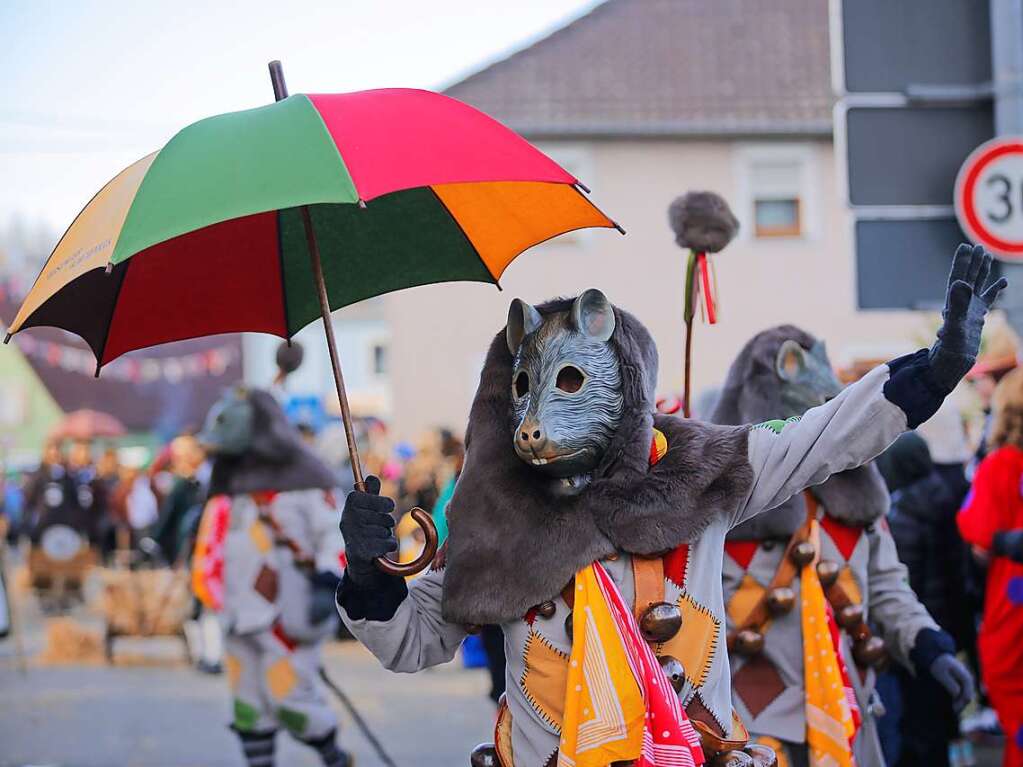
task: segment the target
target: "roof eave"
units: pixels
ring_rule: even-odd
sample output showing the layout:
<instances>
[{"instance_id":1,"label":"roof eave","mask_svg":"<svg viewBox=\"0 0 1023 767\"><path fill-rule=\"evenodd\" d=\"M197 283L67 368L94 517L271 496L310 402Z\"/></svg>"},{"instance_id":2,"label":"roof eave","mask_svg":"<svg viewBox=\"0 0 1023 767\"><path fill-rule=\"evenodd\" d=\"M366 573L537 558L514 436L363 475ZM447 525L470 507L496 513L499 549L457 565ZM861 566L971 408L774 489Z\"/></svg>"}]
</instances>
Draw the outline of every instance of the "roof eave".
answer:
<instances>
[{"instance_id":1,"label":"roof eave","mask_svg":"<svg viewBox=\"0 0 1023 767\"><path fill-rule=\"evenodd\" d=\"M529 139L614 139L633 138L735 139L778 138L831 139L833 132L831 120L775 123L767 122L668 122L626 123L604 122L565 126L511 121L504 124Z\"/></svg>"}]
</instances>

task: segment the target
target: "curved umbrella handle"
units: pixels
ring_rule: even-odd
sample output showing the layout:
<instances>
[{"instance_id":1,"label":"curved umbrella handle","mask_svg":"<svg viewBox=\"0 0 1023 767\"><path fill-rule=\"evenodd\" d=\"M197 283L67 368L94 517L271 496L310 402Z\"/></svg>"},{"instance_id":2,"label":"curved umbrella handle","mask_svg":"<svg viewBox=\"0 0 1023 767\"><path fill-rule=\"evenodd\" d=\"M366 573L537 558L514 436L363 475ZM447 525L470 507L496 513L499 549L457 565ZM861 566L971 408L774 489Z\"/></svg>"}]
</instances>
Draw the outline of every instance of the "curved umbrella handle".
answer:
<instances>
[{"instance_id":1,"label":"curved umbrella handle","mask_svg":"<svg viewBox=\"0 0 1023 767\"><path fill-rule=\"evenodd\" d=\"M407 563L398 563L386 557L377 557L374 562L378 569L387 574L408 577L418 574L429 566L433 560L438 550L438 535L436 527L430 515L420 507L413 507L409 513L422 530L426 540L422 551L416 559Z\"/></svg>"}]
</instances>

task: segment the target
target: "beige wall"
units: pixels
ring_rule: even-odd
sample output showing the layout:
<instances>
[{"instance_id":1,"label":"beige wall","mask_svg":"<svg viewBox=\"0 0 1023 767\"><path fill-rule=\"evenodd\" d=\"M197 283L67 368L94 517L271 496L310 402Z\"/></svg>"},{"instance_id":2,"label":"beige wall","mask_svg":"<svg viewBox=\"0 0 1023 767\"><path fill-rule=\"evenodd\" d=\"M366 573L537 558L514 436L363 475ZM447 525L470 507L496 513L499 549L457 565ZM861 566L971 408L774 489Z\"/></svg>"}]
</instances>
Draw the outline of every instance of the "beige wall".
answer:
<instances>
[{"instance_id":1,"label":"beige wall","mask_svg":"<svg viewBox=\"0 0 1023 767\"><path fill-rule=\"evenodd\" d=\"M727 197L742 220L743 159L752 148L747 144L717 141L607 141L543 146L558 158L560 151L579 165L571 169L594 190L593 199L629 232L624 238L613 230L595 230L533 248L511 265L502 281L503 293L488 285L466 283L416 288L386 298L386 313L391 326L393 415L394 436L405 438L433 425L463 429L485 349L493 335L503 326L509 301L516 296L533 302L598 286L612 301L637 315L652 331L661 354L660 390L670 394L681 390L683 337L681 318L683 253L675 244L666 220L666 207L675 196L689 189L711 189ZM826 339L832 359L838 364L862 353L891 355L920 345L931 318L908 312L858 312L855 308L855 275L849 218L838 198L832 146L824 142L804 142L795 148L810 157L809 236L803 239L767 241L742 236L717 258L722 315L718 326L697 325L695 331L694 390L721 382L734 355L752 334L774 324L791 321Z\"/></svg>"}]
</instances>

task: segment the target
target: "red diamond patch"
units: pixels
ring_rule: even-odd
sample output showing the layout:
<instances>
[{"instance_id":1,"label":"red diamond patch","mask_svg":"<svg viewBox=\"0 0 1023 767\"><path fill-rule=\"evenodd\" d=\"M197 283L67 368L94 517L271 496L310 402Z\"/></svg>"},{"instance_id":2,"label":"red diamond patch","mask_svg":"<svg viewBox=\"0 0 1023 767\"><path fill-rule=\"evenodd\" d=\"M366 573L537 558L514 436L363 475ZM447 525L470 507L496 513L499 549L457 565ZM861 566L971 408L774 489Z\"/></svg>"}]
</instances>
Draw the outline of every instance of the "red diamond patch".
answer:
<instances>
[{"instance_id":1,"label":"red diamond patch","mask_svg":"<svg viewBox=\"0 0 1023 767\"><path fill-rule=\"evenodd\" d=\"M821 521L822 528L826 531L845 560L849 559L863 532L861 528L846 525L825 514Z\"/></svg>"},{"instance_id":2,"label":"red diamond patch","mask_svg":"<svg viewBox=\"0 0 1023 767\"><path fill-rule=\"evenodd\" d=\"M663 562L665 577L669 579L680 588L684 588L688 562L689 552L689 544L682 544L664 557Z\"/></svg>"},{"instance_id":3,"label":"red diamond patch","mask_svg":"<svg viewBox=\"0 0 1023 767\"><path fill-rule=\"evenodd\" d=\"M759 542L754 540L752 541L726 541L725 546L725 550L728 555L745 570L747 569L759 546Z\"/></svg>"}]
</instances>

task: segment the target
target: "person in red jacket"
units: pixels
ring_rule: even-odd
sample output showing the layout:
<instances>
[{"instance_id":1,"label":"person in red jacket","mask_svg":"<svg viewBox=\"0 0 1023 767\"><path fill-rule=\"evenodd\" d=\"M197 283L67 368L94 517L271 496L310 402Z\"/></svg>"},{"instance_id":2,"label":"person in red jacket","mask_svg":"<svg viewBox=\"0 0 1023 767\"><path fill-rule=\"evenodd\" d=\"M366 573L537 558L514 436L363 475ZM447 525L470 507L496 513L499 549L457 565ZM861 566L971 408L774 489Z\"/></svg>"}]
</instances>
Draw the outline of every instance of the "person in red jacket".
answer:
<instances>
[{"instance_id":1,"label":"person in red jacket","mask_svg":"<svg viewBox=\"0 0 1023 767\"><path fill-rule=\"evenodd\" d=\"M990 439L992 450L978 467L970 494L958 516L958 524L963 537L973 548L975 553L989 561L984 613L978 640L983 679L1007 737L1003 767L1023 767L1023 369L1016 369L1000 382L994 398L994 421Z\"/></svg>"}]
</instances>

